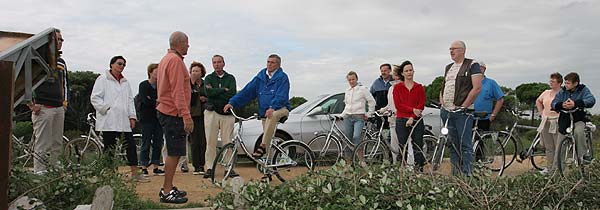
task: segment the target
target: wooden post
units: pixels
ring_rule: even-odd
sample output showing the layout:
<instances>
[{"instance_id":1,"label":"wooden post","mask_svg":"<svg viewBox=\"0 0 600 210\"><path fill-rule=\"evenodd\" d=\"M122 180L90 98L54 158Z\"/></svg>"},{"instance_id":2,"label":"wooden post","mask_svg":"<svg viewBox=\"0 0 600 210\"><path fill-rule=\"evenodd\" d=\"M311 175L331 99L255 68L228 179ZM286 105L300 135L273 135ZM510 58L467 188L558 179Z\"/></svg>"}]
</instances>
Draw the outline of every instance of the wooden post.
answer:
<instances>
[{"instance_id":1,"label":"wooden post","mask_svg":"<svg viewBox=\"0 0 600 210\"><path fill-rule=\"evenodd\" d=\"M7 61L0 61L0 77L3 80L0 84L0 190L0 209L8 209L9 178L10 176L11 152L12 118L13 109L14 67L14 63Z\"/></svg>"}]
</instances>

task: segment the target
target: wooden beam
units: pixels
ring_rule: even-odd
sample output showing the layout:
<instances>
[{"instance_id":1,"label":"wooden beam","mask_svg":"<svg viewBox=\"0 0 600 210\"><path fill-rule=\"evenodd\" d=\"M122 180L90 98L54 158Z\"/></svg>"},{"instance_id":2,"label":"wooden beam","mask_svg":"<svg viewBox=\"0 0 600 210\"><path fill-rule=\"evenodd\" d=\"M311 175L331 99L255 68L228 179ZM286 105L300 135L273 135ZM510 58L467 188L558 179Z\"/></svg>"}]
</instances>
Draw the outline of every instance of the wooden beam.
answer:
<instances>
[{"instance_id":1,"label":"wooden beam","mask_svg":"<svg viewBox=\"0 0 600 210\"><path fill-rule=\"evenodd\" d=\"M0 82L0 132L0 144L0 190L0 209L8 209L9 178L10 176L11 152L12 118L13 108L14 68L14 63L7 61L0 61L0 78L3 78L3 82Z\"/></svg>"}]
</instances>

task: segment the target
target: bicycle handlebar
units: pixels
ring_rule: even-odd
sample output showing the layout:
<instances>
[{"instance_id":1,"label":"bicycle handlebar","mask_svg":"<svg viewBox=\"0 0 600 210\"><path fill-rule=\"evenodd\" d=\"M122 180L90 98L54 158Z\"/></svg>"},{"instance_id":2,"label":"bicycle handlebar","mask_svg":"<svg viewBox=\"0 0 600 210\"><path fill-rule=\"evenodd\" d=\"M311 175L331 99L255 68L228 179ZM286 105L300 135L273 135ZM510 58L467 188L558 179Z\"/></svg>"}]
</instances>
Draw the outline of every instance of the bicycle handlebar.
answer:
<instances>
[{"instance_id":1,"label":"bicycle handlebar","mask_svg":"<svg viewBox=\"0 0 600 210\"><path fill-rule=\"evenodd\" d=\"M234 113L236 112L232 109L229 109L229 110L235 118L240 120L243 121L247 121L255 119L259 118L257 117L259 116L255 113L253 116L246 118L241 117Z\"/></svg>"}]
</instances>

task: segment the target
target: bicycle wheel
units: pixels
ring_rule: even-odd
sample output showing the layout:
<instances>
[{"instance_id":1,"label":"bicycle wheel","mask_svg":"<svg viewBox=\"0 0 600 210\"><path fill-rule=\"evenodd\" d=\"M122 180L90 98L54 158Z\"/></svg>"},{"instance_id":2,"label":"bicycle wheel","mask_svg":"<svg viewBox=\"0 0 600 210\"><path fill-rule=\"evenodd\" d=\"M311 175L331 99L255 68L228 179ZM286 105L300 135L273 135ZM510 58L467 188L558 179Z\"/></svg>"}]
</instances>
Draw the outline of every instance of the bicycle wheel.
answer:
<instances>
[{"instance_id":1,"label":"bicycle wheel","mask_svg":"<svg viewBox=\"0 0 600 210\"><path fill-rule=\"evenodd\" d=\"M210 178L213 183L222 183L232 176L231 172L235 166L237 159L237 150L236 145L232 143L228 143L221 148L214 161L212 167L212 172Z\"/></svg>"},{"instance_id":2,"label":"bicycle wheel","mask_svg":"<svg viewBox=\"0 0 600 210\"><path fill-rule=\"evenodd\" d=\"M314 152L315 159L315 163L317 168L328 168L332 166L339 160L342 158L342 154L341 150L342 146L338 138L332 135L328 141L326 135L320 135L309 141L308 146L310 150Z\"/></svg>"},{"instance_id":3,"label":"bicycle wheel","mask_svg":"<svg viewBox=\"0 0 600 210\"><path fill-rule=\"evenodd\" d=\"M517 144L517 140L507 132L503 131L502 131L498 133L498 138L501 142L504 148L504 152L509 157L506 157L506 163L504 168L508 167L512 164L519 154L519 152ZM521 158L525 158L523 155Z\"/></svg>"},{"instance_id":4,"label":"bicycle wheel","mask_svg":"<svg viewBox=\"0 0 600 210\"><path fill-rule=\"evenodd\" d=\"M447 138L445 136L441 136L436 144L432 158L431 162L432 164L432 169L433 171L437 171L440 168L443 158L446 145Z\"/></svg>"},{"instance_id":5,"label":"bicycle wheel","mask_svg":"<svg viewBox=\"0 0 600 210\"><path fill-rule=\"evenodd\" d=\"M315 158L313 153L308 146L304 143L300 141L296 140L291 140L283 143L276 148L272 148L275 152L273 156L271 164L277 166L273 168L277 177L281 182L285 182L286 180L290 180L299 175L305 174L310 172L314 170L315 164Z\"/></svg>"},{"instance_id":6,"label":"bicycle wheel","mask_svg":"<svg viewBox=\"0 0 600 210\"><path fill-rule=\"evenodd\" d=\"M436 137L431 135L424 135L423 138L423 150L422 152L425 157L426 163L431 163L432 160L434 155L436 146L438 141Z\"/></svg>"},{"instance_id":7,"label":"bicycle wheel","mask_svg":"<svg viewBox=\"0 0 600 210\"><path fill-rule=\"evenodd\" d=\"M390 161L390 150L386 144L381 141L375 140L367 140L363 141L357 145L353 153L352 164L356 166L361 166L363 167L373 165L382 164L386 160ZM399 155L400 159L403 156Z\"/></svg>"},{"instance_id":8,"label":"bicycle wheel","mask_svg":"<svg viewBox=\"0 0 600 210\"><path fill-rule=\"evenodd\" d=\"M557 164L559 172L560 172L562 176L563 176L568 173L573 168L570 166L576 162L575 158L577 154L575 153L575 149L573 139L569 137L565 137L560 143L557 151L555 152L558 152L558 159L559 163Z\"/></svg>"},{"instance_id":9,"label":"bicycle wheel","mask_svg":"<svg viewBox=\"0 0 600 210\"><path fill-rule=\"evenodd\" d=\"M531 150L529 156L531 162L534 168L541 171L545 168L538 164L540 163L536 163L536 157L544 156L545 154L545 150L541 144L540 145L541 138L536 138L532 143L532 145L530 149Z\"/></svg>"},{"instance_id":10,"label":"bicycle wheel","mask_svg":"<svg viewBox=\"0 0 600 210\"><path fill-rule=\"evenodd\" d=\"M586 131L585 139L586 143L586 153L584 153L584 157L588 158L587 159L587 161L592 161L594 157L594 151L592 142L593 138L593 133L590 131Z\"/></svg>"},{"instance_id":11,"label":"bicycle wheel","mask_svg":"<svg viewBox=\"0 0 600 210\"><path fill-rule=\"evenodd\" d=\"M99 145L90 137L86 138L77 138L69 141L65 146L64 151L65 159L71 164L89 165L96 163L97 160L101 158L102 151Z\"/></svg>"},{"instance_id":12,"label":"bicycle wheel","mask_svg":"<svg viewBox=\"0 0 600 210\"><path fill-rule=\"evenodd\" d=\"M479 140L475 142L474 149L474 154L481 154L481 157L476 157L475 160L481 163L485 168L498 173L499 176L501 176L503 172L505 167L506 159L504 148L502 142L498 139L494 137L495 133L486 133L481 136Z\"/></svg>"}]
</instances>

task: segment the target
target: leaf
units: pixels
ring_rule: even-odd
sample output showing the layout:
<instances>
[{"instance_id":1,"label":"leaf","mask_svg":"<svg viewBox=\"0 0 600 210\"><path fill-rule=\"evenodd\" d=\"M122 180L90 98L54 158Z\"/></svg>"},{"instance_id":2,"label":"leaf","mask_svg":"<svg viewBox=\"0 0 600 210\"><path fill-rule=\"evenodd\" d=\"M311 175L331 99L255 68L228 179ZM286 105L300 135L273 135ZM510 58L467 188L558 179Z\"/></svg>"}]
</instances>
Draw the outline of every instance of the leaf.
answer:
<instances>
[{"instance_id":1,"label":"leaf","mask_svg":"<svg viewBox=\"0 0 600 210\"><path fill-rule=\"evenodd\" d=\"M399 207L402 207L402 202L400 201L396 201L396 205Z\"/></svg>"},{"instance_id":2,"label":"leaf","mask_svg":"<svg viewBox=\"0 0 600 210\"><path fill-rule=\"evenodd\" d=\"M361 195L360 194L359 198L362 204L366 204L366 200L365 196Z\"/></svg>"},{"instance_id":3,"label":"leaf","mask_svg":"<svg viewBox=\"0 0 600 210\"><path fill-rule=\"evenodd\" d=\"M363 184L368 184L368 180L364 179L360 179L360 182Z\"/></svg>"},{"instance_id":4,"label":"leaf","mask_svg":"<svg viewBox=\"0 0 600 210\"><path fill-rule=\"evenodd\" d=\"M381 193L385 193L385 190L383 186L380 186L380 191Z\"/></svg>"},{"instance_id":5,"label":"leaf","mask_svg":"<svg viewBox=\"0 0 600 210\"><path fill-rule=\"evenodd\" d=\"M408 209L406 210L412 210L412 207L409 203L406 208Z\"/></svg>"},{"instance_id":6,"label":"leaf","mask_svg":"<svg viewBox=\"0 0 600 210\"><path fill-rule=\"evenodd\" d=\"M448 196L450 197L448 198L453 198L454 197L454 193L453 190L450 190Z\"/></svg>"}]
</instances>

